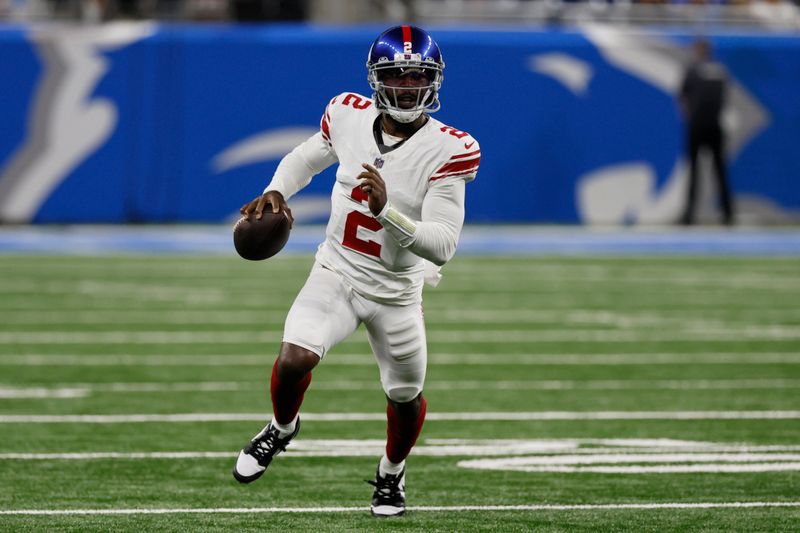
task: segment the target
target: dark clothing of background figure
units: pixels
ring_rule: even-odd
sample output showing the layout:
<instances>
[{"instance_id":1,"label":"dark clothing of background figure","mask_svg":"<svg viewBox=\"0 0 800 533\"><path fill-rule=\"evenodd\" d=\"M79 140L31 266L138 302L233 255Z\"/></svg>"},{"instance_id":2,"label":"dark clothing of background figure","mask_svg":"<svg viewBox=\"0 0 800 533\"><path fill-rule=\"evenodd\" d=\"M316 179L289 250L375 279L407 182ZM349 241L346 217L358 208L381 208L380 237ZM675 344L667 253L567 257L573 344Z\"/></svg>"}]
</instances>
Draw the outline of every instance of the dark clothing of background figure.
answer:
<instances>
[{"instance_id":1,"label":"dark clothing of background figure","mask_svg":"<svg viewBox=\"0 0 800 533\"><path fill-rule=\"evenodd\" d=\"M691 66L687 72L682 85L680 95L687 121L687 148L690 164L689 184L686 207L681 221L685 224L693 224L696 204L699 175L698 161L700 149L705 146L712 154L717 185L723 216L723 221L727 224L732 223L734 215L724 154L725 137L720 122L721 111L724 105L727 87L727 73L723 65L710 61L701 61Z\"/></svg>"}]
</instances>

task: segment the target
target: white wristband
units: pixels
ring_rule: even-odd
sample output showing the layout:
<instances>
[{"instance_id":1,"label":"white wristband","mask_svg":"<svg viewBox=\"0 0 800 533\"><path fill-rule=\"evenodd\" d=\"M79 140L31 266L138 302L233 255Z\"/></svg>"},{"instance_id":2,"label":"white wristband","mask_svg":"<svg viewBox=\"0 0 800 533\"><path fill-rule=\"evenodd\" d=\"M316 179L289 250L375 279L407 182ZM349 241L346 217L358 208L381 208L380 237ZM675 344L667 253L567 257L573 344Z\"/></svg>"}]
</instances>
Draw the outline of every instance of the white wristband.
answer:
<instances>
[{"instance_id":1,"label":"white wristband","mask_svg":"<svg viewBox=\"0 0 800 533\"><path fill-rule=\"evenodd\" d=\"M387 202L383 210L375 217L382 225L386 231L396 239L401 246L408 246L412 241L417 229L416 222L411 219L396 209L389 203Z\"/></svg>"}]
</instances>

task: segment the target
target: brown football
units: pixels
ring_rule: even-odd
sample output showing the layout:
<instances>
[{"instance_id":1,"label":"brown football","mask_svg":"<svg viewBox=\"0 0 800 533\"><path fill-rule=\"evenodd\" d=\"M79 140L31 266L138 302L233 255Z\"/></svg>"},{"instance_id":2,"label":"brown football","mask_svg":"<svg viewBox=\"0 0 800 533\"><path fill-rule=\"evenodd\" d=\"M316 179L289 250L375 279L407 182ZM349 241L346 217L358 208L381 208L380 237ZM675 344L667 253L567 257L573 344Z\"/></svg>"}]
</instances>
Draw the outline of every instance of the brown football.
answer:
<instances>
[{"instance_id":1,"label":"brown football","mask_svg":"<svg viewBox=\"0 0 800 533\"><path fill-rule=\"evenodd\" d=\"M290 231L288 220L284 213L272 213L271 207L267 205L260 220L257 220L254 214L242 218L234 225L233 238L235 249L242 258L253 261L266 259L275 255L283 248L288 240Z\"/></svg>"}]
</instances>

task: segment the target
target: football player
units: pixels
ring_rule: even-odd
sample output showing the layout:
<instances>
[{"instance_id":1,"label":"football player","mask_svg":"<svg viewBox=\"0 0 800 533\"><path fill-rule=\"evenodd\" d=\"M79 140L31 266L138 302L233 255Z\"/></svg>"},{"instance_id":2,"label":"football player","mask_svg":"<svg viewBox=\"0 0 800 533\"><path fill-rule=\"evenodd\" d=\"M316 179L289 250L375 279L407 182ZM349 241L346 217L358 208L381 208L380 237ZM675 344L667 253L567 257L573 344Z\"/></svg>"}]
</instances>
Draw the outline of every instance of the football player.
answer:
<instances>
[{"instance_id":1,"label":"football player","mask_svg":"<svg viewBox=\"0 0 800 533\"><path fill-rule=\"evenodd\" d=\"M270 392L273 406L273 420L241 450L232 474L244 484L261 477L273 458L300 432L299 411L314 369L329 351L364 322L380 372L381 384L387 398L387 444L376 471L371 511L376 516L401 515L405 510L405 461L420 434L427 408L423 392L427 358L426 337L421 301L423 282L438 283L438 268L453 257L463 223L465 185L476 177L480 159L479 143L469 135L429 116L440 108L439 95L445 65L438 45L425 30L404 24L384 31L370 47L367 66L372 98L345 92L332 99L321 116L320 131L284 157L263 194L242 207L241 214L261 217L265 208L293 219L287 200L309 183L313 176L338 162L329 222L310 274L288 313L280 352L272 371Z\"/></svg>"}]
</instances>

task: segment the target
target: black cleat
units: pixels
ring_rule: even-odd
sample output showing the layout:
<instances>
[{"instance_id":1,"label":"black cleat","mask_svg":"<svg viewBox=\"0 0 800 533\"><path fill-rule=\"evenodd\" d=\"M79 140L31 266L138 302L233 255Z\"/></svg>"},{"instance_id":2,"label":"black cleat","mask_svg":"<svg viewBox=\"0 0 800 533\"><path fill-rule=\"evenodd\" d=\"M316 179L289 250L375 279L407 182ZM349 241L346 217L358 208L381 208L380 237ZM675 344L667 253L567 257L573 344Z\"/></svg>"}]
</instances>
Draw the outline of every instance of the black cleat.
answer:
<instances>
[{"instance_id":1,"label":"black cleat","mask_svg":"<svg viewBox=\"0 0 800 533\"><path fill-rule=\"evenodd\" d=\"M274 456L285 450L290 441L299 433L300 425L300 420L298 417L295 429L292 434L284 438L279 438L279 431L270 423L259 433L240 452L233 470L233 476L241 483L249 483L259 478L266 470Z\"/></svg>"},{"instance_id":2,"label":"black cleat","mask_svg":"<svg viewBox=\"0 0 800 533\"><path fill-rule=\"evenodd\" d=\"M401 473L396 475L388 474L383 478L377 471L375 481L366 481L375 487L373 494L371 506L371 512L373 516L380 517L399 516L405 513L405 468Z\"/></svg>"}]
</instances>

